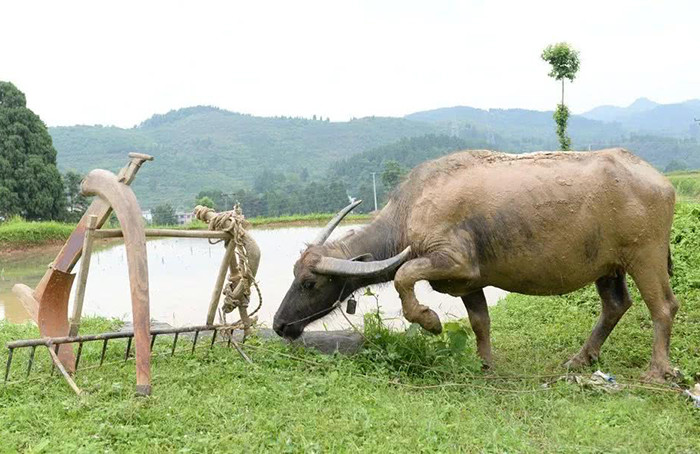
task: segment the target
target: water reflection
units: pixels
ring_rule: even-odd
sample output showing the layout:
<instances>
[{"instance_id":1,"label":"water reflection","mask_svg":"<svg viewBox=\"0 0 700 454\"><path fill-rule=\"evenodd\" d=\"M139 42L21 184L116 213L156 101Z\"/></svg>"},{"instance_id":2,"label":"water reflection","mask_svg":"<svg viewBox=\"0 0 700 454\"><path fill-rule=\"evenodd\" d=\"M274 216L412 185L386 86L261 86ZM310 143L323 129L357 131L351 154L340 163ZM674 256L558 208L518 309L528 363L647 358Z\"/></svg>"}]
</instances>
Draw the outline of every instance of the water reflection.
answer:
<instances>
[{"instance_id":1,"label":"water reflection","mask_svg":"<svg viewBox=\"0 0 700 454\"><path fill-rule=\"evenodd\" d=\"M210 245L206 239L167 238L152 240L147 243L150 281L151 318L178 326L204 323L209 300L224 249L222 244ZM256 229L252 232L262 251L262 258L258 278L263 293L264 303L259 315L259 321L270 327L274 313L293 279L292 266L309 240L314 238L320 227L291 227L274 229ZM122 244L116 244L93 254L84 305L84 313L130 320L131 311L125 249ZM21 265L6 263L4 275L0 275L0 318L6 317L10 322L22 322L30 318L10 290L14 282L22 282L34 287L46 269L46 265L56 255L52 250L31 264L25 262ZM437 311L443 318L466 317L466 312L460 299L432 291L426 282L419 282L416 289L419 299ZM373 290L378 296L380 308L388 322L395 327L406 325L401 315L400 300L392 285L373 286ZM311 324L308 329L334 329L347 328L347 322L341 314L334 313ZM377 304L374 298L357 292L356 297L358 304L357 314L349 316L354 323L361 323L363 314L368 311L376 310ZM507 292L490 287L487 291L488 303L493 304ZM341 226L334 232L334 236L341 235L354 226ZM257 306L257 299L253 297L252 305Z\"/></svg>"}]
</instances>

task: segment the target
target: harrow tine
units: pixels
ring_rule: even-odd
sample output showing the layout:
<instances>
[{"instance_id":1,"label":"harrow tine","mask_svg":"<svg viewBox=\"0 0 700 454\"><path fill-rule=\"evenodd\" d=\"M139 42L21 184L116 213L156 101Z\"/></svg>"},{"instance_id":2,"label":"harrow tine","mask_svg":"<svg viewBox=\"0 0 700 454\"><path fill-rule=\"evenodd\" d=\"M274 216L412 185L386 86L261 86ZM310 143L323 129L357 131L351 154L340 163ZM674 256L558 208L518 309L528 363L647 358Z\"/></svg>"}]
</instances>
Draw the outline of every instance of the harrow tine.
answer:
<instances>
[{"instance_id":1,"label":"harrow tine","mask_svg":"<svg viewBox=\"0 0 700 454\"><path fill-rule=\"evenodd\" d=\"M232 339L233 335L233 330L229 330L228 332L228 336L227 347L230 348L231 346Z\"/></svg>"},{"instance_id":2,"label":"harrow tine","mask_svg":"<svg viewBox=\"0 0 700 454\"><path fill-rule=\"evenodd\" d=\"M210 349L213 348L214 345L216 340L217 335L217 331L218 332L216 328L213 329L211 344L210 345Z\"/></svg>"},{"instance_id":3,"label":"harrow tine","mask_svg":"<svg viewBox=\"0 0 700 454\"><path fill-rule=\"evenodd\" d=\"M55 362L53 359L54 355L51 355L52 359L52 364L51 371L50 375L53 376L55 368ZM54 353L57 355L60 345L56 344L55 347ZM52 345L46 347L50 350L51 350Z\"/></svg>"},{"instance_id":4,"label":"harrow tine","mask_svg":"<svg viewBox=\"0 0 700 454\"><path fill-rule=\"evenodd\" d=\"M124 361L126 361L129 359L132 342L133 337L129 337L127 343L127 345L125 357Z\"/></svg>"},{"instance_id":5,"label":"harrow tine","mask_svg":"<svg viewBox=\"0 0 700 454\"><path fill-rule=\"evenodd\" d=\"M79 365L80 360L82 352L83 344L83 342L80 342L79 345L77 355L76 354L76 359L74 373L77 372Z\"/></svg>"},{"instance_id":6,"label":"harrow tine","mask_svg":"<svg viewBox=\"0 0 700 454\"><path fill-rule=\"evenodd\" d=\"M250 364L253 364L253 362L250 358L242 349L236 341L232 341L233 344L238 353L239 353L244 360Z\"/></svg>"},{"instance_id":7,"label":"harrow tine","mask_svg":"<svg viewBox=\"0 0 700 454\"><path fill-rule=\"evenodd\" d=\"M195 337L194 335L193 343L192 347L191 354L195 354L194 353L199 334L199 330L198 328L195 332Z\"/></svg>"},{"instance_id":8,"label":"harrow tine","mask_svg":"<svg viewBox=\"0 0 700 454\"><path fill-rule=\"evenodd\" d=\"M179 335L179 331L174 334L174 340L172 346L171 352L171 356L174 356Z\"/></svg>"},{"instance_id":9,"label":"harrow tine","mask_svg":"<svg viewBox=\"0 0 700 454\"><path fill-rule=\"evenodd\" d=\"M32 346L28 363L27 371L26 375L28 378L31 372L34 360L36 348L36 346Z\"/></svg>"},{"instance_id":10,"label":"harrow tine","mask_svg":"<svg viewBox=\"0 0 700 454\"><path fill-rule=\"evenodd\" d=\"M104 339L101 354L100 361L99 365L102 366L104 361L107 347L108 339Z\"/></svg>"},{"instance_id":11,"label":"harrow tine","mask_svg":"<svg viewBox=\"0 0 700 454\"><path fill-rule=\"evenodd\" d=\"M13 354L13 349L9 348L8 358L6 366L5 376L4 379L4 383L7 383L10 373L11 365Z\"/></svg>"},{"instance_id":12,"label":"harrow tine","mask_svg":"<svg viewBox=\"0 0 700 454\"><path fill-rule=\"evenodd\" d=\"M157 334L152 334L152 336L150 345L150 349L152 352L155 343Z\"/></svg>"},{"instance_id":13,"label":"harrow tine","mask_svg":"<svg viewBox=\"0 0 700 454\"><path fill-rule=\"evenodd\" d=\"M72 379L64 367L59 358L56 352L52 351L49 345L48 349L53 362L62 374L69 385L77 395L81 395L81 391L74 381ZM58 345L55 346L58 347Z\"/></svg>"}]
</instances>

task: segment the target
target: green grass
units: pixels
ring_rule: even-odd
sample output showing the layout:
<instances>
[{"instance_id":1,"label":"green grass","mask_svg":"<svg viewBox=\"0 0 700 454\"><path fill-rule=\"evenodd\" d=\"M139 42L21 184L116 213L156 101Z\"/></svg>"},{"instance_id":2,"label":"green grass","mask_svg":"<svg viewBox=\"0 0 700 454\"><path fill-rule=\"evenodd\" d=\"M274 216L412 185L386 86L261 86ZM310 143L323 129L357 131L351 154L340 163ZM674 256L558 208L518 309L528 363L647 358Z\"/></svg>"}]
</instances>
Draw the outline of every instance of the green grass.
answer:
<instances>
[{"instance_id":1,"label":"green grass","mask_svg":"<svg viewBox=\"0 0 700 454\"><path fill-rule=\"evenodd\" d=\"M36 246L63 241L67 239L75 228L75 224L64 223L52 221L42 221L38 222L28 221L16 217L0 223L0 251L4 248L19 248L29 246ZM263 227L267 225L278 225L304 223L326 222L335 215L318 213L317 214L295 215L276 217L260 217L247 219L253 227ZM193 222L183 225L149 225L148 228L166 228L191 230L206 229L207 225L203 221L195 220ZM362 214L351 214L345 218L350 221L365 221L370 219L370 215Z\"/></svg>"},{"instance_id":2,"label":"green grass","mask_svg":"<svg viewBox=\"0 0 700 454\"><path fill-rule=\"evenodd\" d=\"M257 227L274 226L288 224L310 224L326 222L336 215L333 213L310 213L312 214L290 215L271 217L260 217L246 218L252 227ZM208 225L202 221L196 219L184 225L148 225L148 228L162 228L177 229L194 230L207 229ZM366 221L371 219L371 215L367 214L350 214L345 217L345 221Z\"/></svg>"},{"instance_id":3,"label":"green grass","mask_svg":"<svg viewBox=\"0 0 700 454\"><path fill-rule=\"evenodd\" d=\"M124 344L111 346L107 360L119 363L78 373L76 381L86 394L76 398L60 377L48 377L47 355L37 356L39 379L0 388L0 451L55 452L97 451L130 452L288 452L331 451L404 452L408 451L585 452L691 452L700 444L699 412L676 393L631 389L610 393L558 380L545 389L546 378L520 380L497 377L518 374L564 374L559 361L574 352L588 332L594 316L584 306L576 311L559 299L511 297L493 312L496 365L493 373L478 372L472 341L459 354L445 347L446 341L417 332L408 335L370 329L368 336L375 343L355 357L326 357L301 349L253 339L246 348L256 364L249 367L234 351L218 345L212 352L204 349L190 356L186 344L176 357L156 357L153 366L154 396L145 399L133 397L133 363L121 363ZM650 329L637 323L643 312L638 306L611 338L600 367L622 378L636 378L647 364ZM0 325L0 338L4 340L37 335L32 327ZM96 364L99 354L99 344L85 347L84 367ZM23 375L27 354L16 354L13 378ZM87 332L108 329L109 322L89 318ZM686 361L677 347L685 344L675 336L674 359ZM156 352L168 352L169 342L165 338L157 343Z\"/></svg>"},{"instance_id":4,"label":"green grass","mask_svg":"<svg viewBox=\"0 0 700 454\"><path fill-rule=\"evenodd\" d=\"M59 376L49 377L47 352L37 352L37 379L0 388L0 452L262 452L416 452L697 452L700 442L700 411L670 386L650 389L635 387L649 362L652 330L649 314L636 289L630 286L635 303L604 345L599 363L581 373L584 377L599 368L629 386L615 392L556 379L565 373L560 363L575 353L587 337L599 313L599 301L592 286L560 298L511 295L491 310L495 365L491 371L481 372L476 356L473 336L462 321L444 325L449 333L434 337L412 327L405 333L389 332L370 315L365 326L369 346L356 356L324 356L301 348L252 338L246 348L256 364L250 366L224 345L190 354L186 344L174 358L168 357L170 339L158 339L153 367L154 396L143 398L133 397L134 363L122 363L123 344L110 347L107 359L118 363L77 373L76 381L86 394L77 398ZM671 360L684 373L683 387L700 378L700 205L679 203L671 242L676 267L672 285L681 303L672 338ZM0 341L37 336L34 326L0 323ZM119 322L87 318L85 333L113 329ZM97 364L100 344L86 345L81 367ZM22 378L28 352L16 352L12 379ZM0 365L5 363L6 351L1 351Z\"/></svg>"},{"instance_id":5,"label":"green grass","mask_svg":"<svg viewBox=\"0 0 700 454\"><path fill-rule=\"evenodd\" d=\"M680 171L678 172L673 172L666 175L674 186L679 200L700 201L700 171Z\"/></svg>"},{"instance_id":6,"label":"green grass","mask_svg":"<svg viewBox=\"0 0 700 454\"><path fill-rule=\"evenodd\" d=\"M33 222L24 220L18 217L14 217L4 222L0 223L0 249L7 247L13 247L32 246L61 241L67 239L70 235L75 225L51 221Z\"/></svg>"},{"instance_id":7,"label":"green grass","mask_svg":"<svg viewBox=\"0 0 700 454\"><path fill-rule=\"evenodd\" d=\"M294 223L303 223L307 222L311 223L318 222L325 222L331 219L336 214L320 213L311 213L313 214L294 215L275 217L258 217L246 219L254 226L263 226L271 224ZM344 218L348 221L366 221L371 219L371 215L367 214L349 214Z\"/></svg>"}]
</instances>

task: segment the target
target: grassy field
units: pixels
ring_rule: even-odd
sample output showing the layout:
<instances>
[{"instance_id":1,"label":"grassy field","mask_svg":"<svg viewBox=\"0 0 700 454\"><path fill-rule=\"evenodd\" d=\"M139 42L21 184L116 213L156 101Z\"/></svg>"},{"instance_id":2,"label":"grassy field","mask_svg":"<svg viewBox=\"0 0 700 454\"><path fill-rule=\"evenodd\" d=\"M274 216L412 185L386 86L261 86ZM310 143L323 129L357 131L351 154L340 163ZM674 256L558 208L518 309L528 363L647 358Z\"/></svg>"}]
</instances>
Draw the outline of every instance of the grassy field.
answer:
<instances>
[{"instance_id":1,"label":"grassy field","mask_svg":"<svg viewBox=\"0 0 700 454\"><path fill-rule=\"evenodd\" d=\"M700 171L681 171L679 172L674 172L667 174L667 176L674 186L679 200L692 201L700 201Z\"/></svg>"},{"instance_id":2,"label":"grassy field","mask_svg":"<svg viewBox=\"0 0 700 454\"><path fill-rule=\"evenodd\" d=\"M14 217L4 222L0 223L0 251L4 248L17 248L25 246L33 246L56 242L63 241L69 237L74 228L74 225L52 221L36 222L28 222L18 217Z\"/></svg>"},{"instance_id":3,"label":"grassy field","mask_svg":"<svg viewBox=\"0 0 700 454\"><path fill-rule=\"evenodd\" d=\"M436 338L411 327L406 333L389 332L371 316L365 326L368 347L355 356L323 356L301 348L253 338L245 347L255 362L251 367L223 345L190 354L187 344L176 357L169 357L169 338L157 341L153 369L154 395L149 398L133 397L134 364L122 362L123 346L112 345L107 360L116 363L79 372L75 381L87 392L77 398L59 376L48 377L48 357L41 351L36 379L0 387L0 452L221 452L321 452L334 451L405 452L697 452L700 446L700 414L675 386L647 386L638 381L649 361L652 328L647 309L632 285L634 304L605 344L599 363L580 374L586 378L598 368L615 376L622 388L593 387L566 380L561 363L579 349L599 314L599 301L592 287L562 297L532 297L512 295L491 309L495 367L483 373L476 358L473 336L463 323L451 323L449 332ZM675 268L673 285L682 305L676 319L671 350L672 361L683 373L682 387L700 379L700 206L682 203L678 205L672 240ZM34 326L0 323L0 342L37 335ZM22 380L28 352L16 353L11 379ZM86 331L98 332L113 328L120 322L89 318ZM96 364L99 356L100 344L87 346L81 368ZM0 352L0 365L5 363L6 351Z\"/></svg>"},{"instance_id":4,"label":"grassy field","mask_svg":"<svg viewBox=\"0 0 700 454\"><path fill-rule=\"evenodd\" d=\"M16 217L0 223L0 252L3 248L10 249L37 246L65 241L74 229L75 225L71 224L52 221L32 222ZM247 219L253 227L257 227L312 224L328 221L335 214L324 214L295 215L278 217L265 217ZM208 228L205 223L196 220L188 224L172 226L149 225L148 228L202 229ZM358 214L351 214L345 218L350 221L365 221L370 219L370 215Z\"/></svg>"},{"instance_id":5,"label":"grassy field","mask_svg":"<svg viewBox=\"0 0 700 454\"><path fill-rule=\"evenodd\" d=\"M295 215L276 217L261 217L246 219L254 226L261 226L276 225L291 224L314 223L321 223L326 222L336 215L334 214L315 213L317 214ZM366 221L371 219L371 215L367 214L348 214L345 218L345 220L350 222L355 221Z\"/></svg>"}]
</instances>

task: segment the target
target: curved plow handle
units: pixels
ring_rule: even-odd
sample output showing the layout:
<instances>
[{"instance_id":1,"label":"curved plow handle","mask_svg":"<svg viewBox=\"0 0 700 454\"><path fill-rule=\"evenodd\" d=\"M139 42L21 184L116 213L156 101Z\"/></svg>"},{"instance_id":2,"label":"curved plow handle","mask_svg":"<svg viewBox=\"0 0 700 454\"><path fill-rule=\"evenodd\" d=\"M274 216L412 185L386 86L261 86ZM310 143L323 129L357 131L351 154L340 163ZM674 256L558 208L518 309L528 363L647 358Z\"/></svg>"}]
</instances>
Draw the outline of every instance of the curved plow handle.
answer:
<instances>
[{"instance_id":1,"label":"curved plow handle","mask_svg":"<svg viewBox=\"0 0 700 454\"><path fill-rule=\"evenodd\" d=\"M97 195L111 206L120 223L123 234L126 251L131 293L134 336L136 355L136 372L137 384L136 389L139 394L146 395L150 394L150 328L149 287L145 230L140 207L132 189L111 172L99 168L88 173L81 185L81 192L85 195Z\"/></svg>"},{"instance_id":2,"label":"curved plow handle","mask_svg":"<svg viewBox=\"0 0 700 454\"><path fill-rule=\"evenodd\" d=\"M59 337L68 335L69 331L68 310L68 301L74 277L71 271L81 256L87 222L92 214L98 217L98 229L111 213L111 207L105 200L98 198L92 202L49 268L34 289L22 284L16 284L12 289L38 326L42 337ZM130 162L118 173L119 181L129 185L144 162L153 160L152 156L139 153L129 153ZM72 347L67 344L61 344L57 355L69 374L74 371L75 356Z\"/></svg>"}]
</instances>

